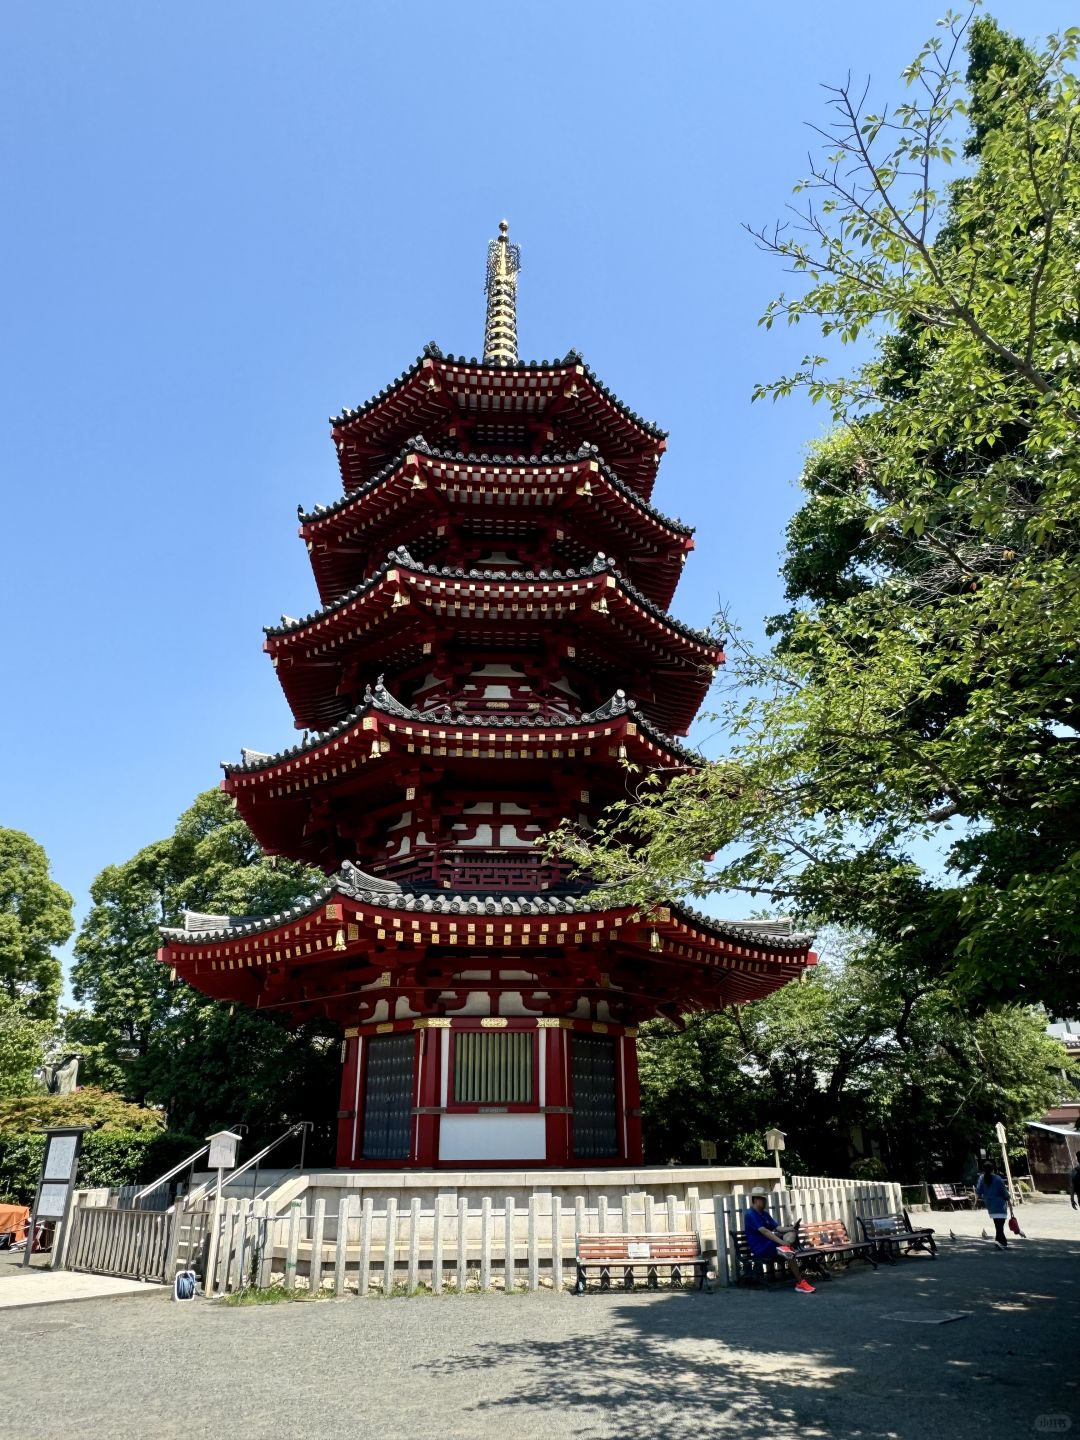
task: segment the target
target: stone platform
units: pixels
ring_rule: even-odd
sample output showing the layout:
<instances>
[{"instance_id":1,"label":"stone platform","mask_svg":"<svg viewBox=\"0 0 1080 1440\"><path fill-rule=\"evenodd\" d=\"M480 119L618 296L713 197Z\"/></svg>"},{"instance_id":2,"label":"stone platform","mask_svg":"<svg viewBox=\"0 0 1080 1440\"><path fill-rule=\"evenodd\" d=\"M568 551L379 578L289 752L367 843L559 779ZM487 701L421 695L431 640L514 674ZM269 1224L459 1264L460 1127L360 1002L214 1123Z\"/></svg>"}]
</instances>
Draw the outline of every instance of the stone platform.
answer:
<instances>
[{"instance_id":1,"label":"stone platform","mask_svg":"<svg viewBox=\"0 0 1080 1440\"><path fill-rule=\"evenodd\" d=\"M325 1198L328 1212L335 1211L342 1195L373 1199L377 1210L393 1195L400 1208L419 1197L424 1209L432 1208L437 1197L464 1199L477 1206L486 1195L500 1209L508 1198L524 1208L532 1196L557 1197L572 1210L578 1196L584 1197L587 1208L594 1208L603 1197L610 1208L619 1209L624 1196L649 1197L659 1206L673 1196L680 1205L695 1197L705 1204L718 1195L746 1192L758 1184L771 1188L780 1182L780 1172L771 1166L731 1167L716 1165L562 1169L511 1169L363 1171L335 1170L309 1172L304 1199Z\"/></svg>"}]
</instances>

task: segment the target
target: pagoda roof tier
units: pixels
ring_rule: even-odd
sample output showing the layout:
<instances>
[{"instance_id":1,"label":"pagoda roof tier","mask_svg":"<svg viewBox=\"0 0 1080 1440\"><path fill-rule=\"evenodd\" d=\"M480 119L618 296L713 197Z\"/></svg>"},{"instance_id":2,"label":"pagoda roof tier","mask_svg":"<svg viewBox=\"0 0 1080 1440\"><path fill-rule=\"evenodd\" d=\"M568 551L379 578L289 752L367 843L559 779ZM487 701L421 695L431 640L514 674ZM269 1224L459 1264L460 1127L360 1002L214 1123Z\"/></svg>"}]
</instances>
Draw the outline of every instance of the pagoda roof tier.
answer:
<instances>
[{"instance_id":1,"label":"pagoda roof tier","mask_svg":"<svg viewBox=\"0 0 1080 1440\"><path fill-rule=\"evenodd\" d=\"M461 975L487 965L492 975L479 988L525 994L544 1014L569 1014L582 994L601 999L630 1021L761 998L815 963L811 935L797 933L789 922L728 922L671 903L646 916L630 908L604 906L587 897L533 896L474 896L402 890L346 865L327 887L292 909L262 918L187 914L184 928L165 928L159 958L195 987L214 996L285 1014L292 1021L324 1017L347 1023L368 1018L379 1002L388 1002L393 1016L399 996L428 1015L460 1009L461 993L479 984Z\"/></svg>"},{"instance_id":2,"label":"pagoda roof tier","mask_svg":"<svg viewBox=\"0 0 1080 1440\"><path fill-rule=\"evenodd\" d=\"M362 485L332 503L307 512L298 507L301 537L306 540L321 599L328 604L342 595L385 554L388 546L414 545L430 536L438 544L436 525L470 526L470 533L513 544L517 536L544 527L551 539L573 538L584 558L591 557L599 541L614 556L646 596L663 607L671 602L687 552L693 547L692 529L658 511L621 480L593 445L582 445L575 453L532 456L474 455L433 448L421 437L415 437L391 462Z\"/></svg>"},{"instance_id":3,"label":"pagoda roof tier","mask_svg":"<svg viewBox=\"0 0 1080 1440\"><path fill-rule=\"evenodd\" d=\"M359 408L347 409L330 420L345 490L357 488L399 451L409 437L422 432L433 438L470 428L481 449L520 452L524 439L565 437L571 443L596 442L620 477L646 500L650 497L667 434L632 411L603 384L575 350L559 361L505 363L446 355L430 344L409 369Z\"/></svg>"},{"instance_id":4,"label":"pagoda roof tier","mask_svg":"<svg viewBox=\"0 0 1080 1440\"><path fill-rule=\"evenodd\" d=\"M658 679L651 696L630 685L643 709L666 731L685 734L710 685L715 668L724 661L723 650L711 636L671 617L628 582L604 555L578 570L506 571L423 566L404 550L394 551L370 578L332 604L303 618L266 628L265 650L271 655L297 725L317 729L341 722L346 706L339 691L341 672L361 646L366 663L386 669L444 630L466 646L473 631L477 650L519 646L529 629L549 638L554 625L574 621L572 653L580 651L594 635L594 648L604 664L620 663L624 674L638 672Z\"/></svg>"},{"instance_id":5,"label":"pagoda roof tier","mask_svg":"<svg viewBox=\"0 0 1080 1440\"><path fill-rule=\"evenodd\" d=\"M585 768L596 805L610 804L623 794L622 759L646 769L680 770L703 765L702 756L659 732L625 695L619 694L598 710L579 719L463 714L445 710L423 713L400 704L380 683L359 709L333 730L272 756L245 751L240 765L225 765L224 789L234 797L239 812L266 851L330 868L336 865L349 838L338 829L342 812L359 825L384 805L403 809L402 761L413 757L444 770L452 766L477 788L500 783L504 769L522 790L527 790L530 770L548 775L553 761L567 772L577 763ZM335 806L346 795L352 801L344 812Z\"/></svg>"}]
</instances>

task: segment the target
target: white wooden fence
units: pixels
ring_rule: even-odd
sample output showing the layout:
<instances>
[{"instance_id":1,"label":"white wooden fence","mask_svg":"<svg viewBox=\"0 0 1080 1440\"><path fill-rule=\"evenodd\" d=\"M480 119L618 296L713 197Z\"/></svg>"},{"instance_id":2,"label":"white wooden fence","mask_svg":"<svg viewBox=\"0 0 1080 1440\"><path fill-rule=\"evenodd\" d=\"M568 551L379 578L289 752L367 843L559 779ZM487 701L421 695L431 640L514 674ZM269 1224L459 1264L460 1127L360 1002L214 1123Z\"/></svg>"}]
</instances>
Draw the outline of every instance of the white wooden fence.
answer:
<instances>
[{"instance_id":1,"label":"white wooden fence","mask_svg":"<svg viewBox=\"0 0 1080 1440\"><path fill-rule=\"evenodd\" d=\"M879 1182L870 1182L847 1178L836 1178L821 1176L808 1176L792 1175L787 1178L787 1186L794 1189L833 1189L857 1187Z\"/></svg>"},{"instance_id":2,"label":"white wooden fence","mask_svg":"<svg viewBox=\"0 0 1080 1440\"><path fill-rule=\"evenodd\" d=\"M563 1288L575 1283L574 1233L697 1233L706 1252L716 1250L716 1273L721 1283L734 1283L737 1268L731 1231L741 1230L748 1197L728 1194L707 1202L631 1193L616 1206L603 1197L591 1204L581 1195L568 1205L558 1195L534 1194L520 1204L509 1198L497 1208L493 1199L444 1196L426 1205L416 1196L405 1205L389 1196L376 1211L373 1198L343 1197L335 1214L327 1214L325 1199L297 1200L281 1215L268 1215L266 1201L226 1199L211 1230L209 1247L213 1260L213 1294L278 1284L286 1288L363 1295L417 1291ZM885 1214L900 1207L897 1187L888 1184L832 1184L826 1187L777 1190L770 1195L769 1210L782 1223L840 1218L854 1235L854 1214Z\"/></svg>"}]
</instances>

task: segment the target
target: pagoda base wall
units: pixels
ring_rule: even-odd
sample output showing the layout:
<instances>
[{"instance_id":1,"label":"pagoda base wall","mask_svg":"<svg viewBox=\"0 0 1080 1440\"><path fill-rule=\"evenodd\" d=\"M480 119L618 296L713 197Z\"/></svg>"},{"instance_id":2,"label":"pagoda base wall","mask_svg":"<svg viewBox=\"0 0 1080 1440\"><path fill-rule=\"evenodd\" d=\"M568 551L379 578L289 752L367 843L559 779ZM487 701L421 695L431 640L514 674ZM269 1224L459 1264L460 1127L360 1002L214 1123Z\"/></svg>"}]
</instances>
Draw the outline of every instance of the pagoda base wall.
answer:
<instances>
[{"instance_id":1,"label":"pagoda base wall","mask_svg":"<svg viewBox=\"0 0 1080 1440\"><path fill-rule=\"evenodd\" d=\"M505 1211L507 1199L515 1203L515 1232L522 1241L526 1238L530 1203L535 1197L537 1221L549 1231L554 1201L559 1200L561 1228L568 1255L572 1253L579 1203L585 1208L587 1225L595 1225L595 1217L603 1207L609 1216L608 1229L618 1229L624 1202L629 1206L632 1226L640 1226L646 1196L655 1208L657 1228L667 1228L665 1210L673 1204L684 1221L688 1211L700 1209L700 1227L705 1243L713 1243L715 1232L713 1201L722 1195L747 1194L756 1185L771 1190L784 1185L782 1173L771 1166L745 1167L716 1165L562 1168L540 1169L520 1168L437 1170L337 1170L311 1173L302 1199L308 1212L314 1200L325 1200L328 1230L344 1196L372 1200L375 1212L384 1211L386 1199L395 1198L400 1215L417 1199L425 1216L433 1212L438 1201L447 1215L466 1203L471 1235L479 1242L483 1198L490 1197L494 1211Z\"/></svg>"},{"instance_id":2,"label":"pagoda base wall","mask_svg":"<svg viewBox=\"0 0 1080 1440\"><path fill-rule=\"evenodd\" d=\"M642 1163L642 1141L635 1029L599 1021L542 1017L474 1016L414 1018L351 1028L345 1036L336 1157L339 1167L358 1170L414 1169L502 1169L508 1166L569 1167L581 1171Z\"/></svg>"}]
</instances>

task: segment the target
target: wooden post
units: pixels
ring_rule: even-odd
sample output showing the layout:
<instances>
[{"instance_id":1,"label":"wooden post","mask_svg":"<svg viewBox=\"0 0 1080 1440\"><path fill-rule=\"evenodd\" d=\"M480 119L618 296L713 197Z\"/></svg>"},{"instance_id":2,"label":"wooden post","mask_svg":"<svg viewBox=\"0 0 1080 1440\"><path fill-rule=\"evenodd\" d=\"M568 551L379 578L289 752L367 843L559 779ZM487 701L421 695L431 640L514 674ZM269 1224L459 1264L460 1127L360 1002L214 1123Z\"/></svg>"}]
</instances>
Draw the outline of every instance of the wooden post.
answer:
<instances>
[{"instance_id":1,"label":"wooden post","mask_svg":"<svg viewBox=\"0 0 1080 1440\"><path fill-rule=\"evenodd\" d=\"M167 1214L170 1225L164 1269L164 1277L166 1284L171 1285L178 1270L181 1225L184 1217L183 1200L178 1197Z\"/></svg>"},{"instance_id":2,"label":"wooden post","mask_svg":"<svg viewBox=\"0 0 1080 1440\"><path fill-rule=\"evenodd\" d=\"M256 1244L258 1248L258 1258L255 1275L255 1284L260 1288L266 1288L270 1285L272 1277L273 1243L276 1230L274 1223L269 1217L269 1209L267 1200L255 1201L254 1209L256 1218Z\"/></svg>"},{"instance_id":3,"label":"wooden post","mask_svg":"<svg viewBox=\"0 0 1080 1440\"><path fill-rule=\"evenodd\" d=\"M575 1236L586 1233L586 1220L585 1197L581 1195L576 1195L574 1202L575 1226Z\"/></svg>"},{"instance_id":4,"label":"wooden post","mask_svg":"<svg viewBox=\"0 0 1080 1440\"><path fill-rule=\"evenodd\" d=\"M528 1288L533 1291L539 1290L539 1264L538 1219L537 1210L539 1197L534 1193L529 1197L527 1229L527 1264Z\"/></svg>"},{"instance_id":5,"label":"wooden post","mask_svg":"<svg viewBox=\"0 0 1080 1440\"><path fill-rule=\"evenodd\" d=\"M457 1240L457 1258L456 1281L458 1294L464 1294L467 1287L467 1241L468 1201L466 1196L460 1196L458 1201L457 1222L458 1229Z\"/></svg>"},{"instance_id":6,"label":"wooden post","mask_svg":"<svg viewBox=\"0 0 1080 1440\"><path fill-rule=\"evenodd\" d=\"M237 1228L239 1201L234 1198L224 1200L223 1234L218 1259L218 1291L223 1294L230 1289L233 1269L234 1247L237 1242Z\"/></svg>"},{"instance_id":7,"label":"wooden post","mask_svg":"<svg viewBox=\"0 0 1080 1440\"><path fill-rule=\"evenodd\" d=\"M362 1208L360 1243L360 1266L358 1280L358 1296L365 1296L369 1293L370 1283L370 1266L373 1218L373 1200L370 1196L363 1199Z\"/></svg>"},{"instance_id":8,"label":"wooden post","mask_svg":"<svg viewBox=\"0 0 1080 1440\"><path fill-rule=\"evenodd\" d=\"M514 1231L515 1202L511 1196L507 1196L505 1203L504 1218L504 1285L505 1293L512 1293L515 1287L515 1254Z\"/></svg>"},{"instance_id":9,"label":"wooden post","mask_svg":"<svg viewBox=\"0 0 1080 1440\"><path fill-rule=\"evenodd\" d=\"M602 1235L607 1234L608 1224L608 1200L606 1195L601 1195L598 1199L597 1212L598 1210L598 1233Z\"/></svg>"},{"instance_id":10,"label":"wooden post","mask_svg":"<svg viewBox=\"0 0 1080 1440\"><path fill-rule=\"evenodd\" d=\"M623 1233L632 1233L631 1215L631 1197L628 1193L624 1193L621 1200L621 1226Z\"/></svg>"},{"instance_id":11,"label":"wooden post","mask_svg":"<svg viewBox=\"0 0 1080 1440\"><path fill-rule=\"evenodd\" d=\"M410 1294L416 1291L419 1281L420 1213L421 1203L419 1197L412 1197L410 1201L408 1253L407 1288Z\"/></svg>"},{"instance_id":12,"label":"wooden post","mask_svg":"<svg viewBox=\"0 0 1080 1440\"><path fill-rule=\"evenodd\" d=\"M250 1227L252 1202L248 1199L235 1201L237 1207L232 1276L233 1280L232 1288L236 1291L246 1288L247 1257L251 1243Z\"/></svg>"},{"instance_id":13,"label":"wooden post","mask_svg":"<svg viewBox=\"0 0 1080 1440\"><path fill-rule=\"evenodd\" d=\"M675 1233L677 1229L677 1199L675 1195L669 1194L666 1198L667 1228L669 1234Z\"/></svg>"},{"instance_id":14,"label":"wooden post","mask_svg":"<svg viewBox=\"0 0 1080 1440\"><path fill-rule=\"evenodd\" d=\"M383 1292L386 1297L393 1293L397 1232L397 1210L398 1202L396 1196L389 1196L386 1201Z\"/></svg>"},{"instance_id":15,"label":"wooden post","mask_svg":"<svg viewBox=\"0 0 1080 1440\"><path fill-rule=\"evenodd\" d=\"M353 1208L353 1198L346 1195L339 1200L337 1226L334 1279L334 1289L336 1297L342 1297L346 1291L348 1234L350 1219Z\"/></svg>"},{"instance_id":16,"label":"wooden post","mask_svg":"<svg viewBox=\"0 0 1080 1440\"><path fill-rule=\"evenodd\" d=\"M726 1196L718 1195L713 1199L714 1219L716 1230L716 1242L718 1282L722 1285L730 1285L730 1272L728 1256L728 1240L725 1207Z\"/></svg>"},{"instance_id":17,"label":"wooden post","mask_svg":"<svg viewBox=\"0 0 1080 1440\"><path fill-rule=\"evenodd\" d=\"M481 1202L481 1243L479 1284L482 1291L488 1290L491 1284L492 1212L492 1197L484 1196Z\"/></svg>"},{"instance_id":18,"label":"wooden post","mask_svg":"<svg viewBox=\"0 0 1080 1440\"><path fill-rule=\"evenodd\" d=\"M553 1290L561 1291L563 1287L563 1258L561 1197L553 1194L551 1204L551 1236L552 1282Z\"/></svg>"},{"instance_id":19,"label":"wooden post","mask_svg":"<svg viewBox=\"0 0 1080 1440\"><path fill-rule=\"evenodd\" d=\"M285 1270L284 1287L287 1291L295 1290L296 1280L298 1251L302 1213L302 1201L294 1200L289 1207L289 1222Z\"/></svg>"},{"instance_id":20,"label":"wooden post","mask_svg":"<svg viewBox=\"0 0 1080 1440\"><path fill-rule=\"evenodd\" d=\"M311 1247L311 1257L309 1265L309 1293L314 1296L318 1294L322 1285L323 1251L323 1241L325 1226L325 1213L326 1203L324 1198L319 1198L314 1203L313 1225Z\"/></svg>"},{"instance_id":21,"label":"wooden post","mask_svg":"<svg viewBox=\"0 0 1080 1440\"><path fill-rule=\"evenodd\" d=\"M655 1229L655 1202L652 1194L646 1193L644 1201L644 1225L647 1233L654 1233Z\"/></svg>"},{"instance_id":22,"label":"wooden post","mask_svg":"<svg viewBox=\"0 0 1080 1440\"><path fill-rule=\"evenodd\" d=\"M436 1194L434 1204L433 1235L432 1288L433 1294L442 1294L444 1282L443 1269L443 1235L442 1230L443 1208L443 1198L440 1194Z\"/></svg>"},{"instance_id":23,"label":"wooden post","mask_svg":"<svg viewBox=\"0 0 1080 1440\"><path fill-rule=\"evenodd\" d=\"M285 1290L297 1290L297 1257L300 1252L300 1225L302 1218L302 1202L295 1199L289 1207L289 1222L288 1235L285 1239Z\"/></svg>"}]
</instances>

